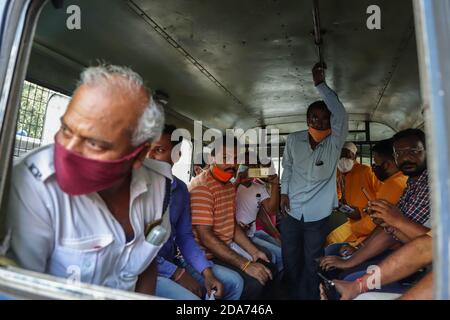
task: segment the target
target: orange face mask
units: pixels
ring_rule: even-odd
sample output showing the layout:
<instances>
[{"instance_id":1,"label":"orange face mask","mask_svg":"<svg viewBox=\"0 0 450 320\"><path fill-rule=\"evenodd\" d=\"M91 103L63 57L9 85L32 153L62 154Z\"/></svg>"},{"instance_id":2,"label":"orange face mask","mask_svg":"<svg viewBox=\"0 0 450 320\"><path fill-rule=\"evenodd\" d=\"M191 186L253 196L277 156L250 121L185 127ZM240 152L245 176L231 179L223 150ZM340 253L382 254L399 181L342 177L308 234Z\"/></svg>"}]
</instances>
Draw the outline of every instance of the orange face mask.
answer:
<instances>
[{"instance_id":1,"label":"orange face mask","mask_svg":"<svg viewBox=\"0 0 450 320\"><path fill-rule=\"evenodd\" d=\"M314 128L310 127L309 126L308 131L309 133L315 142L319 143L320 142L326 138L332 133L331 129L322 130L318 130Z\"/></svg>"},{"instance_id":2,"label":"orange face mask","mask_svg":"<svg viewBox=\"0 0 450 320\"><path fill-rule=\"evenodd\" d=\"M214 165L211 168L212 175L218 180L223 183L226 183L230 181L230 179L234 177L234 174L232 173L221 170L221 169Z\"/></svg>"}]
</instances>

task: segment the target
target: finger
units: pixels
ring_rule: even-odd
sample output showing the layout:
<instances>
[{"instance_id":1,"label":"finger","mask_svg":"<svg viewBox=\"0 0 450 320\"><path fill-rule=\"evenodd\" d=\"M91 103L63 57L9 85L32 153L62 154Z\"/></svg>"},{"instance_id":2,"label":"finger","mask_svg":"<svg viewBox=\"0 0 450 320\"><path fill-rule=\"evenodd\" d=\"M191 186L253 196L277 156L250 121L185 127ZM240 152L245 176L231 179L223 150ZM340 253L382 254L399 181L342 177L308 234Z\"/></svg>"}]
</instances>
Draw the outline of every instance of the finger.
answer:
<instances>
[{"instance_id":1,"label":"finger","mask_svg":"<svg viewBox=\"0 0 450 320\"><path fill-rule=\"evenodd\" d=\"M370 208L371 212L370 211L369 216L371 216L376 212L380 213L384 213L388 210L386 208L376 207L372 207Z\"/></svg>"},{"instance_id":2,"label":"finger","mask_svg":"<svg viewBox=\"0 0 450 320\"><path fill-rule=\"evenodd\" d=\"M324 256L326 257L322 257L320 261L321 265L325 264L326 263L332 259L334 258L331 256Z\"/></svg>"},{"instance_id":3,"label":"finger","mask_svg":"<svg viewBox=\"0 0 450 320\"><path fill-rule=\"evenodd\" d=\"M383 214L379 212L376 212L372 214L371 217L373 219L383 219L384 215Z\"/></svg>"},{"instance_id":4,"label":"finger","mask_svg":"<svg viewBox=\"0 0 450 320\"><path fill-rule=\"evenodd\" d=\"M329 268L334 268L335 266L334 261L327 261L325 264L326 271L327 270L331 269Z\"/></svg>"},{"instance_id":5,"label":"finger","mask_svg":"<svg viewBox=\"0 0 450 320\"><path fill-rule=\"evenodd\" d=\"M271 281L273 278L272 271L271 273L270 269L265 266L263 266L264 268L264 270L268 276L268 277Z\"/></svg>"},{"instance_id":6,"label":"finger","mask_svg":"<svg viewBox=\"0 0 450 320\"><path fill-rule=\"evenodd\" d=\"M326 266L327 262L326 256L325 258L323 258L320 262L320 266L323 268Z\"/></svg>"},{"instance_id":7,"label":"finger","mask_svg":"<svg viewBox=\"0 0 450 320\"><path fill-rule=\"evenodd\" d=\"M215 295L219 298L221 298L223 295L224 288L222 282L221 284L220 282L216 284L216 293Z\"/></svg>"},{"instance_id":8,"label":"finger","mask_svg":"<svg viewBox=\"0 0 450 320\"><path fill-rule=\"evenodd\" d=\"M266 281L264 281L264 279L263 275L262 275L258 273L257 273L256 277L255 277L260 284L264 286Z\"/></svg>"},{"instance_id":9,"label":"finger","mask_svg":"<svg viewBox=\"0 0 450 320\"><path fill-rule=\"evenodd\" d=\"M333 265L329 265L328 267L327 265L326 271L328 271L336 269L337 268Z\"/></svg>"},{"instance_id":10,"label":"finger","mask_svg":"<svg viewBox=\"0 0 450 320\"><path fill-rule=\"evenodd\" d=\"M387 204L382 202L377 202L375 203L371 203L370 205L370 209L373 210L376 208L384 209L388 209L391 207Z\"/></svg>"},{"instance_id":11,"label":"finger","mask_svg":"<svg viewBox=\"0 0 450 320\"><path fill-rule=\"evenodd\" d=\"M391 203L383 199L378 199L377 202L382 203L385 205L390 206L391 206Z\"/></svg>"},{"instance_id":12,"label":"finger","mask_svg":"<svg viewBox=\"0 0 450 320\"><path fill-rule=\"evenodd\" d=\"M323 259L319 261L319 265L322 269L324 266L324 260Z\"/></svg>"},{"instance_id":13,"label":"finger","mask_svg":"<svg viewBox=\"0 0 450 320\"><path fill-rule=\"evenodd\" d=\"M261 272L261 275L264 282L265 284L269 279L269 275L264 268Z\"/></svg>"}]
</instances>

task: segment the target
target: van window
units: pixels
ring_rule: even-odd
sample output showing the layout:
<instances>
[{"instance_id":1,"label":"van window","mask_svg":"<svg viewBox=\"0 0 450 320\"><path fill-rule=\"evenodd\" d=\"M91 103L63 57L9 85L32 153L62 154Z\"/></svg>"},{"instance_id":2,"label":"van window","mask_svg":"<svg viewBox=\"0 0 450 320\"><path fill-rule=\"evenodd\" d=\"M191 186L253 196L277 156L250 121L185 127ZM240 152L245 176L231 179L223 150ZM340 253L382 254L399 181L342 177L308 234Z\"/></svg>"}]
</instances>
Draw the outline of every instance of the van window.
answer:
<instances>
[{"instance_id":1,"label":"van window","mask_svg":"<svg viewBox=\"0 0 450 320\"><path fill-rule=\"evenodd\" d=\"M59 128L60 122L59 118L65 110L69 101L69 97L57 92L31 82L25 81L22 94L17 125L16 138L15 142L14 157L19 157L29 151L49 143L53 143L53 137Z\"/></svg>"}]
</instances>

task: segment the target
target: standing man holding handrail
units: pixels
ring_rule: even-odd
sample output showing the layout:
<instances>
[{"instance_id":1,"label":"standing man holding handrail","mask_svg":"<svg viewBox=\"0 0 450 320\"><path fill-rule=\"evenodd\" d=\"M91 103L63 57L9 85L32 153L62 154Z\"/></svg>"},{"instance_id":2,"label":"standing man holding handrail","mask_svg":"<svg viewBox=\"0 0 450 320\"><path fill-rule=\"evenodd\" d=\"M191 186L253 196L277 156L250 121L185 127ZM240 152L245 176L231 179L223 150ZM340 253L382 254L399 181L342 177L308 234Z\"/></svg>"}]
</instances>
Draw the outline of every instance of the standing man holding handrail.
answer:
<instances>
[{"instance_id":1,"label":"standing man holding handrail","mask_svg":"<svg viewBox=\"0 0 450 320\"><path fill-rule=\"evenodd\" d=\"M296 132L289 135L287 139L283 157L283 166L284 170L281 181L281 209L285 216L281 222L283 263L285 268L285 279L289 286L289 291L291 299L319 299L319 280L316 273L318 264L315 260L324 255L323 248L328 229L328 218L333 208L338 205L336 186L336 169L341 150L346 139L348 131L348 116L343 105L339 100L335 92L330 89L325 82L325 74L322 65L318 63L314 67L312 71L314 83L323 100L312 103L307 109L307 120L308 130Z\"/></svg>"}]
</instances>

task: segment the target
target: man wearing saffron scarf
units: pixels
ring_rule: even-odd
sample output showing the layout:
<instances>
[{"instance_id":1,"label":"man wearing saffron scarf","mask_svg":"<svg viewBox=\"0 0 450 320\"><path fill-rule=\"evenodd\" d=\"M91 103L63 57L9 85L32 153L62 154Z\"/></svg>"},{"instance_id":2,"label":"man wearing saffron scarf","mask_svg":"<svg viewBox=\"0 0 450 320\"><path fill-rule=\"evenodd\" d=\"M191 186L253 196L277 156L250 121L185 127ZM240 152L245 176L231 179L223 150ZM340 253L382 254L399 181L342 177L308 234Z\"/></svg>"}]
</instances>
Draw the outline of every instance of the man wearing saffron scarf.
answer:
<instances>
[{"instance_id":1,"label":"man wearing saffron scarf","mask_svg":"<svg viewBox=\"0 0 450 320\"><path fill-rule=\"evenodd\" d=\"M340 154L348 133L348 117L344 107L336 95L325 83L325 76L323 68L320 64L316 64L312 71L314 83L323 100L312 103L307 109L307 120L308 130L296 132L289 135L287 139L282 162L284 170L281 181L281 208L283 213L288 214L281 220L282 249L285 279L291 299L319 299L319 280L317 275L318 263L315 261L325 253L323 248L328 231L328 219L332 209L338 205L336 185L336 169Z\"/></svg>"},{"instance_id":2,"label":"man wearing saffron scarf","mask_svg":"<svg viewBox=\"0 0 450 320\"><path fill-rule=\"evenodd\" d=\"M156 105L149 91L143 84L143 79L129 68L109 65L87 68L81 75L81 83L75 91L66 111L61 120L61 126L55 137L55 143L35 150L19 160L13 168L8 213L8 227L11 233L11 244L9 253L22 268L66 278L73 282L77 281L148 294L154 294L156 279L156 264L152 262L161 247L170 234L170 222L168 214L163 215L165 194L171 178L170 166L162 163L159 168L166 166L166 171L150 168L152 160L142 165L152 141L160 136L164 122L164 116L160 107ZM146 230L150 231L150 241L146 242Z\"/></svg>"}]
</instances>

